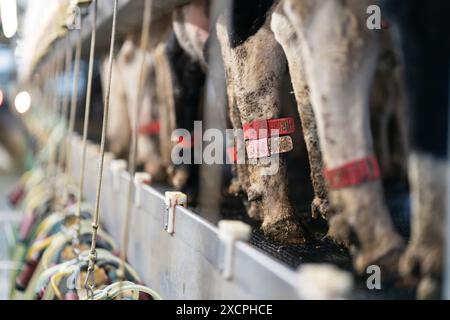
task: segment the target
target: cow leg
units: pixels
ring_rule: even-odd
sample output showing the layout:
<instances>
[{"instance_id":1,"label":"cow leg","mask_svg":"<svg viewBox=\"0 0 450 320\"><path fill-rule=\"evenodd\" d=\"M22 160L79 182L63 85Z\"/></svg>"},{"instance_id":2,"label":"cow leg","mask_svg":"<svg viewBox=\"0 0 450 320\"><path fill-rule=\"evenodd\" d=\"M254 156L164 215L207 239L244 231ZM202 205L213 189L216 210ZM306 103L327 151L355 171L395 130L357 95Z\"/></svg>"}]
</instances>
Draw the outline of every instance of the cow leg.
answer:
<instances>
[{"instance_id":1,"label":"cow leg","mask_svg":"<svg viewBox=\"0 0 450 320\"><path fill-rule=\"evenodd\" d=\"M241 164L237 163L233 164L236 177L232 181L229 187L228 191L232 194L237 195L242 193L246 193L250 186L250 176L248 165L245 163ZM233 94L232 81L227 81L227 89L228 101L229 115L231 123L233 128L242 128L242 125L239 110L235 102ZM255 220L259 221L263 221L262 211L260 206L258 202L253 201L248 204L247 209L247 213L249 217ZM231 73L228 69L226 72L227 76Z\"/></svg>"},{"instance_id":2,"label":"cow leg","mask_svg":"<svg viewBox=\"0 0 450 320\"><path fill-rule=\"evenodd\" d=\"M286 0L284 9L301 39L302 58L304 58L306 73L311 92L311 99L316 117L324 164L329 170L338 169L357 160L374 156L369 120L369 93L378 55L376 34L368 29L365 24L367 17L365 13L368 6L368 1ZM356 256L355 269L363 273L368 265L375 264L387 269L396 270L399 254L403 247L403 241L396 233L385 204L381 180L363 182L330 190L329 195L331 203L337 214L330 219L330 235L338 241L353 244L352 249Z\"/></svg>"},{"instance_id":3,"label":"cow leg","mask_svg":"<svg viewBox=\"0 0 450 320\"><path fill-rule=\"evenodd\" d=\"M234 97L240 115L241 123L249 123L255 120L277 119L280 110L278 93L281 82L281 77L285 67L284 55L270 30L270 18L265 18L267 11L262 12L263 24L251 36L247 35L248 30L242 25L228 25L225 21L223 15L219 20L217 26L218 38L223 51L228 52L224 56L224 63L229 72L227 81L233 85ZM286 167L284 160L280 157L279 170L273 175L263 175L268 166L261 163L247 166L249 174L249 186L246 192L250 202L260 203L263 217L262 229L266 236L276 241L284 243L298 243L304 241L301 228L297 220L294 216L294 210L288 198L287 186ZM239 14L250 23L251 18L245 15L247 10L253 10L252 1L241 2L235 1L234 14ZM243 21L236 17L232 17L236 21Z\"/></svg>"},{"instance_id":4,"label":"cow leg","mask_svg":"<svg viewBox=\"0 0 450 320\"><path fill-rule=\"evenodd\" d=\"M234 129L242 128L241 116L235 98L232 77L231 65L223 65L226 79L228 110L228 114L231 124ZM245 163L237 163L232 165L235 176L231 182L228 191L231 194L238 195L242 193L246 193L250 186L250 182L248 165ZM252 220L263 221L262 211L259 204L254 201L248 204L247 213ZM229 61L230 57L230 46L221 46L221 53L224 61Z\"/></svg>"},{"instance_id":5,"label":"cow leg","mask_svg":"<svg viewBox=\"0 0 450 320\"><path fill-rule=\"evenodd\" d=\"M309 159L312 183L315 195L312 205L312 212L314 217L323 216L321 217L328 218L330 211L325 183L322 173L323 169L322 155L321 155L316 123L313 110L310 102L309 91L305 76L304 67L301 55L300 44L299 39L292 25L285 15L280 5L272 16L272 20L271 27L276 39L283 48L287 58L293 87L296 99Z\"/></svg>"},{"instance_id":6,"label":"cow leg","mask_svg":"<svg viewBox=\"0 0 450 320\"><path fill-rule=\"evenodd\" d=\"M122 81L122 85L127 103L123 107L128 109L128 116L130 120L130 127L134 128L135 122L134 116L137 108L139 108L137 143L136 166L140 166L144 165L147 172L151 174L154 180L160 180L162 169L160 158L158 154L156 142L146 133L140 132L139 128L145 126L153 120L153 113L156 104L152 99L154 95L153 79L150 76L155 72L151 72L154 68L153 60L150 53L146 51L144 53L136 44L136 40L132 37L128 37L122 46L117 56L116 61L118 70L123 79L127 79L127 81ZM142 102L138 102L136 92L140 75L140 71L143 55L144 55L145 68L146 72L143 79L144 83L144 88L142 94Z\"/></svg>"},{"instance_id":7,"label":"cow leg","mask_svg":"<svg viewBox=\"0 0 450 320\"><path fill-rule=\"evenodd\" d=\"M114 153L117 158L124 158L128 154L128 150L131 134L131 127L126 104L127 101L120 70L116 61L113 61L113 69L111 83L111 89L110 110L107 138L109 150ZM104 86L106 83L108 63L108 59L104 59L102 62L100 72L102 83Z\"/></svg>"},{"instance_id":8,"label":"cow leg","mask_svg":"<svg viewBox=\"0 0 450 320\"><path fill-rule=\"evenodd\" d=\"M143 165L145 171L151 175L153 181L165 181L166 178L164 169L159 152L158 136L159 132L155 131L149 134L148 132L139 132L138 137L138 144L137 165ZM157 123L159 120L157 111L157 95L155 85L155 68L153 58L150 52L148 53L149 57L148 62L148 72L144 83L142 107L140 114L140 126L144 127L151 123Z\"/></svg>"},{"instance_id":9,"label":"cow leg","mask_svg":"<svg viewBox=\"0 0 450 320\"><path fill-rule=\"evenodd\" d=\"M197 120L200 114L199 110L201 97L205 76L199 63L186 53L181 46L179 41L173 33L168 42L166 49L166 54L170 65L174 104L175 116L177 128L182 128L188 130L193 134L194 126L194 121ZM175 167L174 175L172 181L175 187L180 190L188 183L195 184L198 166L194 165L181 165Z\"/></svg>"},{"instance_id":10,"label":"cow leg","mask_svg":"<svg viewBox=\"0 0 450 320\"><path fill-rule=\"evenodd\" d=\"M440 295L439 284L441 283L443 266L443 251L445 236L445 219L447 208L448 150L448 137L449 61L450 49L448 41L442 41L449 38L448 15L450 8L449 1L412 1L406 3L399 1L386 1L388 12L392 13L392 21L398 29L401 39L401 47L404 59L409 109L411 117L411 149L408 172L412 196L413 219L410 242L400 264L400 271L405 275L415 276L421 280L418 290L418 298L436 298Z\"/></svg>"}]
</instances>

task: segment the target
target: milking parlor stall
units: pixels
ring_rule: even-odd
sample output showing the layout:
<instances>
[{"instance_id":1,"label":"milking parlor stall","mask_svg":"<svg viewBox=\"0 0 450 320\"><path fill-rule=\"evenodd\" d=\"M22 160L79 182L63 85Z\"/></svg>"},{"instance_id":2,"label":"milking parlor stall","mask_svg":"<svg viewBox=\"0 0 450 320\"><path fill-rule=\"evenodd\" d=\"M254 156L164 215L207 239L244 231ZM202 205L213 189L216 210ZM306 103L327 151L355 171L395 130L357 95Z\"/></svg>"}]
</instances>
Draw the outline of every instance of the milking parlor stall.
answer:
<instances>
[{"instance_id":1,"label":"milking parlor stall","mask_svg":"<svg viewBox=\"0 0 450 320\"><path fill-rule=\"evenodd\" d=\"M449 13L449 0L411 1L381 0L340 1L329 0L0 0L2 32L0 43L0 298L15 300L199 300L410 299L450 299L450 260L448 202Z\"/></svg>"}]
</instances>

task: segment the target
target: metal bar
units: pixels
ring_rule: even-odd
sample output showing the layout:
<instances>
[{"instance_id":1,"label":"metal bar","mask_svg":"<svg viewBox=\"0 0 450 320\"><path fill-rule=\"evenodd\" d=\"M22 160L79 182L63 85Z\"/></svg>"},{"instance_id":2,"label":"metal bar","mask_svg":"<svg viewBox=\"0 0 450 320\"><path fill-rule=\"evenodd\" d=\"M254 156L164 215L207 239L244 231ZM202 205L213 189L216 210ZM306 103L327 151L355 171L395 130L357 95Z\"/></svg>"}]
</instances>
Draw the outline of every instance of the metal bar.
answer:
<instances>
[{"instance_id":1,"label":"metal bar","mask_svg":"<svg viewBox=\"0 0 450 320\"><path fill-rule=\"evenodd\" d=\"M144 3L143 1L129 0L121 0L119 3L117 18L117 39L119 43L130 33L140 29L142 22L142 14ZM108 51L109 45L109 41L111 34L112 10L112 1L108 0L100 0L98 3L98 10L97 29L98 39L95 50L96 54L100 55ZM171 12L173 8L182 4L189 2L191 0L154 0L152 8L152 21L157 20ZM82 53L83 57L87 57L89 50L90 33L87 27L82 32L83 43L82 46ZM52 61L55 57L54 50L51 50L47 55L43 56L40 60L34 67L34 71L39 70L46 61ZM71 47L75 48L76 44L76 36L69 35ZM60 39L51 45L54 46L62 40ZM28 72L29 76L35 72Z\"/></svg>"},{"instance_id":2,"label":"metal bar","mask_svg":"<svg viewBox=\"0 0 450 320\"><path fill-rule=\"evenodd\" d=\"M227 103L226 84L221 51L219 42L214 32L211 32L209 49L207 54L208 56L208 69L205 87L205 102L203 114L203 130L214 128L223 132L226 128L227 119L226 115ZM210 220L217 222L220 218L220 205L222 198L222 166L219 164L206 165L202 164L200 168L200 193L199 201L201 210L204 216ZM231 7L231 0L213 0L211 3L210 16L213 22L222 12ZM193 147L198 149L198 146Z\"/></svg>"}]
</instances>

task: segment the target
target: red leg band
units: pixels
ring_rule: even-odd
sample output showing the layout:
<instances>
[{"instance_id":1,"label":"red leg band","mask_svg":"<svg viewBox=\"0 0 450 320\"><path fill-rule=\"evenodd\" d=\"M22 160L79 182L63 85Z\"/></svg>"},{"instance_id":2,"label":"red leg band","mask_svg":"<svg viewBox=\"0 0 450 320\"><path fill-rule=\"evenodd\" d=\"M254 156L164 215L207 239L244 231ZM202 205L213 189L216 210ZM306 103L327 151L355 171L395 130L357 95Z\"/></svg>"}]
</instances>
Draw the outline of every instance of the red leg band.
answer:
<instances>
[{"instance_id":1,"label":"red leg band","mask_svg":"<svg viewBox=\"0 0 450 320\"><path fill-rule=\"evenodd\" d=\"M380 171L377 159L373 156L362 159L345 164L341 167L334 169L324 169L324 176L327 182L329 189L335 190L358 185L370 181L374 181L380 179Z\"/></svg>"}]
</instances>

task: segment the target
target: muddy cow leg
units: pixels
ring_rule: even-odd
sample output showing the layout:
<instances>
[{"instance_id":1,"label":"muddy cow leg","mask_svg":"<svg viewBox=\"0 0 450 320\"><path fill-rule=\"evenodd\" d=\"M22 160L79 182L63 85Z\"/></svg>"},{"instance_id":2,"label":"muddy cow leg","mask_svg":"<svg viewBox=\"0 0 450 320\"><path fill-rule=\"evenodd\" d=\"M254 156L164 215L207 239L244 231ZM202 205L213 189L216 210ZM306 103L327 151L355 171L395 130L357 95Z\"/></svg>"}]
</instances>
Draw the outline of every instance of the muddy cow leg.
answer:
<instances>
[{"instance_id":1,"label":"muddy cow leg","mask_svg":"<svg viewBox=\"0 0 450 320\"><path fill-rule=\"evenodd\" d=\"M301 39L301 47L306 69L306 74L311 92L311 101L315 112L324 163L328 170L339 172L346 165L360 159L368 159L374 154L370 129L368 104L369 93L378 55L376 34L366 28L366 10L369 5L368 1L352 1L304 0L300 1L286 0L284 9ZM399 256L403 246L403 241L396 233L385 204L381 182L378 180L349 184L343 187L331 188L329 195L331 203L337 214L330 219L330 235L339 241L353 244L352 248L355 255L355 269L362 273L368 265L376 264L385 269L396 271Z\"/></svg>"},{"instance_id":2,"label":"muddy cow leg","mask_svg":"<svg viewBox=\"0 0 450 320\"><path fill-rule=\"evenodd\" d=\"M202 69L206 70L208 67L208 62L205 53L207 52L206 47L212 41L216 41L214 35L210 36L210 23L209 10L210 12L209 0L194 0L188 4L175 9L173 15L173 29L179 44L185 53L201 65ZM229 192L236 195L248 189L249 174L246 164L233 165L233 170L236 176L232 181L229 188ZM239 111L235 104L232 87L227 83L227 92L229 107L229 116L234 128L242 128ZM248 212L253 219L261 220L257 203L253 202L249 204ZM217 81L213 78L214 86L220 89L217 85L222 85L221 81ZM213 77L218 77L220 75L214 74Z\"/></svg>"},{"instance_id":3,"label":"muddy cow leg","mask_svg":"<svg viewBox=\"0 0 450 320\"><path fill-rule=\"evenodd\" d=\"M276 119L279 115L280 110L278 94L282 75L285 69L285 59L281 48L276 41L270 29L270 11L273 6L273 1L235 1L230 12L230 23L225 23L225 16L220 17L217 26L218 37L223 52L229 53L224 56L224 65L230 70L226 80L232 84L235 102L240 114L241 123L245 124L257 120ZM287 186L286 167L284 160L280 156L279 169L275 175L263 175L268 166L261 163L254 165L248 165L249 175L249 187L246 191L250 202L260 202L263 214L262 231L270 238L281 243L298 243L304 241L301 228L297 220L294 216L294 210L288 198Z\"/></svg>"},{"instance_id":4,"label":"muddy cow leg","mask_svg":"<svg viewBox=\"0 0 450 320\"><path fill-rule=\"evenodd\" d=\"M279 6L272 16L272 20L271 27L277 40L283 48L287 58L293 87L296 99L309 159L312 184L314 189L315 197L312 204L312 212L314 217L323 216L321 217L328 218L330 214L330 210L325 183L322 172L323 170L323 165L314 113L310 102L309 91L305 76L304 67L301 55L299 38L290 22L284 14L282 6Z\"/></svg>"},{"instance_id":5,"label":"muddy cow leg","mask_svg":"<svg viewBox=\"0 0 450 320\"><path fill-rule=\"evenodd\" d=\"M404 275L411 275L421 279L418 291L419 298L439 297L439 284L441 283L443 266L443 249L445 237L445 218L447 209L448 147L449 57L450 53L449 38L448 12L450 12L450 3L446 1L409 1L405 3L389 0L384 2L401 39L401 47L404 59L409 112L412 118L410 124L411 149L408 171L412 195L412 208L413 212L412 235L408 248L400 263L400 269Z\"/></svg>"},{"instance_id":6,"label":"muddy cow leg","mask_svg":"<svg viewBox=\"0 0 450 320\"><path fill-rule=\"evenodd\" d=\"M226 79L228 79L226 82L227 91L228 113L232 127L236 129L242 128L241 116L235 100L232 76L231 65L223 65ZM233 164L233 170L236 176L232 180L228 190L230 194L238 195L242 193L246 193L250 186L250 175L247 163L237 164ZM258 202L253 201L248 204L247 213L252 220L263 221L262 211ZM230 46L220 46L222 55L224 61L229 61L230 57Z\"/></svg>"},{"instance_id":7,"label":"muddy cow leg","mask_svg":"<svg viewBox=\"0 0 450 320\"><path fill-rule=\"evenodd\" d=\"M241 193L245 193L249 190L250 186L250 174L248 164L244 163L245 164L233 164L236 176L232 181L229 188L229 193L237 195ZM230 121L231 121L233 128L242 128L242 125L239 110L236 104L234 99L232 86L232 82L227 81L228 103ZM263 221L263 217L261 207L259 203L251 200L247 207L247 213L249 216L251 218L258 221ZM227 74L230 74L228 70Z\"/></svg>"}]
</instances>

